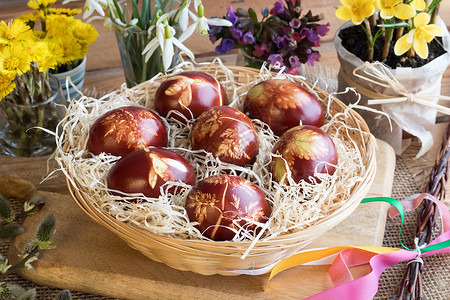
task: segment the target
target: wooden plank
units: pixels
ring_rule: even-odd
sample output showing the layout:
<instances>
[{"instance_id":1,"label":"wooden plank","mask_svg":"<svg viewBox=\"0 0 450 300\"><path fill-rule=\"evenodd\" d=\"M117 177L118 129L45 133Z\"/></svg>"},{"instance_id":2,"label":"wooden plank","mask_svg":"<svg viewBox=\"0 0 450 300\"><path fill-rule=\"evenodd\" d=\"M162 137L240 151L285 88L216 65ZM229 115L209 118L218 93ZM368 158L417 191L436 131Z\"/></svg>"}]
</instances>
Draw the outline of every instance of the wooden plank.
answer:
<instances>
[{"instance_id":1,"label":"wooden plank","mask_svg":"<svg viewBox=\"0 0 450 300\"><path fill-rule=\"evenodd\" d=\"M332 286L327 274L327 267L319 266L311 266L295 268L277 276L265 293L263 289L268 275L228 277L218 275L204 276L190 272L182 272L153 261L127 246L125 242L93 221L79 209L66 193L39 192L46 198L46 205L42 212L26 219L24 224L26 231L13 242L10 248L9 258L12 263L17 261L17 255L32 236L42 217L51 213L55 214L57 222L57 230L54 237L56 248L42 253L39 260L34 265L35 269L31 271L21 270L20 275L39 284L113 297L129 299L148 299L149 297L157 299L228 299L232 297L238 299L289 299L306 297ZM378 204L364 204L347 220L309 246L314 248L338 245L381 245L384 230L385 208ZM371 195L390 196L395 158L393 150L385 143L380 141L377 151L378 169L375 182L371 189Z\"/></svg>"}]
</instances>

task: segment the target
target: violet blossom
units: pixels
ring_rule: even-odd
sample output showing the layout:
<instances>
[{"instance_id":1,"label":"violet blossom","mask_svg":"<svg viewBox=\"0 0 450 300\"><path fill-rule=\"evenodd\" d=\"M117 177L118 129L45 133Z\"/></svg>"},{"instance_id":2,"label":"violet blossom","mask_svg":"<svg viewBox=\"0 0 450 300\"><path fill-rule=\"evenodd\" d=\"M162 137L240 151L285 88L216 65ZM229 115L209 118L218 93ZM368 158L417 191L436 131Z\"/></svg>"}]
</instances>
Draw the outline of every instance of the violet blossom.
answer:
<instances>
[{"instance_id":1,"label":"violet blossom","mask_svg":"<svg viewBox=\"0 0 450 300\"><path fill-rule=\"evenodd\" d=\"M254 38L252 32L248 32L243 35L243 42L246 44L253 44L254 42Z\"/></svg>"},{"instance_id":2,"label":"violet blossom","mask_svg":"<svg viewBox=\"0 0 450 300\"><path fill-rule=\"evenodd\" d=\"M230 21L233 25L233 26L237 23L238 19L238 18L234 9L232 6L229 6L227 9L227 11L226 20Z\"/></svg>"},{"instance_id":3,"label":"violet blossom","mask_svg":"<svg viewBox=\"0 0 450 300\"><path fill-rule=\"evenodd\" d=\"M329 32L329 29L330 23L326 23L328 24L322 25L317 26L316 30L317 34L323 37L324 36Z\"/></svg>"},{"instance_id":4,"label":"violet blossom","mask_svg":"<svg viewBox=\"0 0 450 300\"><path fill-rule=\"evenodd\" d=\"M270 14L274 15L275 16L280 15L278 14L283 14L285 10L284 6L281 0L278 0L278 1L274 3L274 7L270 10Z\"/></svg>"},{"instance_id":5,"label":"violet blossom","mask_svg":"<svg viewBox=\"0 0 450 300\"><path fill-rule=\"evenodd\" d=\"M218 46L216 46L215 50L220 54L224 54L229 51L230 51L235 48L235 43L232 39L228 38L224 38Z\"/></svg>"},{"instance_id":6,"label":"violet blossom","mask_svg":"<svg viewBox=\"0 0 450 300\"><path fill-rule=\"evenodd\" d=\"M230 31L232 35L233 38L236 39L240 39L243 35L243 34L242 30L232 27L230 27Z\"/></svg>"},{"instance_id":7,"label":"violet blossom","mask_svg":"<svg viewBox=\"0 0 450 300\"><path fill-rule=\"evenodd\" d=\"M289 47L289 43L291 39L288 36L284 35L285 36L279 36L275 38L275 40L276 44L279 49L288 49Z\"/></svg>"},{"instance_id":8,"label":"violet blossom","mask_svg":"<svg viewBox=\"0 0 450 300\"><path fill-rule=\"evenodd\" d=\"M321 56L319 53L311 53L308 55L308 59L307 64L310 66L314 66L314 61L317 61L318 62Z\"/></svg>"},{"instance_id":9,"label":"violet blossom","mask_svg":"<svg viewBox=\"0 0 450 300\"><path fill-rule=\"evenodd\" d=\"M285 72L292 75L298 75L298 71L294 68L290 68Z\"/></svg>"},{"instance_id":10,"label":"violet blossom","mask_svg":"<svg viewBox=\"0 0 450 300\"><path fill-rule=\"evenodd\" d=\"M294 55L292 56L290 56L289 59L290 66L293 68L296 68L301 66L301 64L299 60L298 56Z\"/></svg>"},{"instance_id":11,"label":"violet blossom","mask_svg":"<svg viewBox=\"0 0 450 300\"><path fill-rule=\"evenodd\" d=\"M283 58L281 54L271 54L268 58L267 60L269 60L271 66L275 66L278 65L277 62L280 65L276 67L278 67L280 68L284 66Z\"/></svg>"},{"instance_id":12,"label":"violet blossom","mask_svg":"<svg viewBox=\"0 0 450 300\"><path fill-rule=\"evenodd\" d=\"M314 43L320 41L320 38L316 31L312 28L303 28L300 32L300 36L305 37L310 41Z\"/></svg>"},{"instance_id":13,"label":"violet blossom","mask_svg":"<svg viewBox=\"0 0 450 300\"><path fill-rule=\"evenodd\" d=\"M289 24L292 28L297 29L301 26L301 21L297 18L292 19L289 23Z\"/></svg>"}]
</instances>

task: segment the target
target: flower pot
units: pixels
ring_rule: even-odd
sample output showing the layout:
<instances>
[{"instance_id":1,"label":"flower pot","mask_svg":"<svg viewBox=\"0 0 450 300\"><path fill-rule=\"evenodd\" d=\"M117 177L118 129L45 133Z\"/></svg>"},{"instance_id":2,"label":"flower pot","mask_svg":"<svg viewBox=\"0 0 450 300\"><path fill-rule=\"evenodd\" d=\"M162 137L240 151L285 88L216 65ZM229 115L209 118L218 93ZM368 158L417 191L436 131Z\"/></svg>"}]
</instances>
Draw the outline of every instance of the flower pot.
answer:
<instances>
[{"instance_id":1,"label":"flower pot","mask_svg":"<svg viewBox=\"0 0 450 300\"><path fill-rule=\"evenodd\" d=\"M50 83L52 89L55 93L61 86L61 88L64 98L67 102L78 98L82 95L78 91L82 92L82 88L84 83L86 63L86 55L81 63L73 69L65 72L52 74L57 78L58 84L56 84L56 81ZM73 84L73 85L68 81L67 82L67 77L69 77ZM72 86L75 84L76 89Z\"/></svg>"},{"instance_id":2,"label":"flower pot","mask_svg":"<svg viewBox=\"0 0 450 300\"><path fill-rule=\"evenodd\" d=\"M51 97L43 102L31 104L18 104L12 101L7 97L0 102L0 148L4 154L14 156L34 157L47 155L52 153L56 147L55 136L47 131L55 132L58 123L64 117L65 111L65 99L59 86L59 82L56 78L52 78L51 83L58 87Z\"/></svg>"},{"instance_id":3,"label":"flower pot","mask_svg":"<svg viewBox=\"0 0 450 300\"><path fill-rule=\"evenodd\" d=\"M359 105L388 114L392 122L392 131L388 119L382 114L362 109L356 109L368 124L371 131L376 137L389 143L399 156L411 141L402 139L402 133L406 132L420 139L422 146L416 157L421 156L429 150L433 144L431 130L435 122L436 114L435 110L413 102L392 103L369 105L368 99L390 98L384 95L389 95L393 98L400 96L393 89L380 86L372 82L364 80L356 75L364 75L359 70L354 75L354 70L364 64L362 60L348 51L342 46L339 32L347 27L354 26L350 21L339 28L334 39L334 43L340 63L338 78L338 92L343 92L349 87L353 87L359 95L352 92L348 92L336 95L338 98L348 105L357 102L360 94ZM399 67L394 69L388 68L391 74L411 94L425 94L429 96L427 100L437 104L440 93L442 75L450 63L450 36L446 26L440 18L437 23L445 33L442 39L444 48L447 52L421 67L415 68L409 68Z\"/></svg>"},{"instance_id":4,"label":"flower pot","mask_svg":"<svg viewBox=\"0 0 450 300\"><path fill-rule=\"evenodd\" d=\"M145 57L142 53L147 44L156 36L153 34L149 34L148 31L143 30L139 30L133 27L124 27L115 23L113 25L121 57L125 77L127 85L130 88L140 83L150 79L160 73L164 73L163 61L160 48L159 46L146 63ZM175 51L170 69L176 66L179 61L179 49L175 47L174 51ZM177 37L181 34L181 30L175 26Z\"/></svg>"}]
</instances>

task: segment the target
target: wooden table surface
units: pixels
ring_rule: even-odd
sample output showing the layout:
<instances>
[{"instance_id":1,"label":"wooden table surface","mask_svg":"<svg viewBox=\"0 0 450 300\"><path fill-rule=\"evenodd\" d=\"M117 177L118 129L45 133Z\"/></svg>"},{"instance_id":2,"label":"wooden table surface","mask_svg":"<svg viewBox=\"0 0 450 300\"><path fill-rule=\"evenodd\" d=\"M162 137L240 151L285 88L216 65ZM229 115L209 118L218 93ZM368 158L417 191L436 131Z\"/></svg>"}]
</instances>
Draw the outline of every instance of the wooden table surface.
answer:
<instances>
[{"instance_id":1,"label":"wooden table surface","mask_svg":"<svg viewBox=\"0 0 450 300\"><path fill-rule=\"evenodd\" d=\"M99 37L95 43L91 45L87 61L87 71L85 81L85 89L92 95L100 96L108 92L118 89L124 81L122 67L119 52L115 38L114 33L104 29L101 21L95 21L94 24L99 33ZM47 163L48 157L36 158L17 158L0 155L0 173L22 177L37 185L39 190L60 193L67 193L63 177L59 175L49 179L40 184L43 178L53 166L51 161ZM331 24L331 29L328 35L322 39L319 50L321 55L320 64L337 70L339 65L333 44L333 38L337 29L343 22L334 16L335 6L340 6L340 0L302 1L303 10L311 9L314 14L323 14L326 22ZM224 15L228 6L246 8L253 7L258 14L262 7L271 7L276 0L203 0L206 16L220 16ZM184 43L195 53L198 62L209 61L218 55L214 52L215 45L210 44L209 37L194 35ZM6 21L31 11L26 5L29 0L0 0L0 20ZM439 147L438 142L434 148L425 158L420 161L420 172L426 174L434 162L436 152ZM450 96L450 69L446 70L443 78L441 95ZM450 25L450 4L446 0L441 7L440 14L446 23ZM236 59L236 51L221 57L227 64L233 64ZM441 134L445 128L445 124L436 125L435 133L436 141L441 141ZM85 0L70 3L69 7L81 8ZM418 168L418 162L408 161L412 168ZM59 5L62 0L58 0Z\"/></svg>"}]
</instances>

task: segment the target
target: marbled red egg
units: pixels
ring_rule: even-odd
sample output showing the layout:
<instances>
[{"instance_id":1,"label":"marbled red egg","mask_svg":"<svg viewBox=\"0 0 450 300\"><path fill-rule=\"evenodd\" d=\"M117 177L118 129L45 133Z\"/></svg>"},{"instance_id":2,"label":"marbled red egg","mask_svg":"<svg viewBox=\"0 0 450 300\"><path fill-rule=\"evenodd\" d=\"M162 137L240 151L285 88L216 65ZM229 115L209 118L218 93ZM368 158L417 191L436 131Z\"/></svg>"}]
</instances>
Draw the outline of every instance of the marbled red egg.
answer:
<instances>
[{"instance_id":1,"label":"marbled red egg","mask_svg":"<svg viewBox=\"0 0 450 300\"><path fill-rule=\"evenodd\" d=\"M234 108L227 106L217 106L207 110L200 115L195 122L191 132L192 149L196 150L203 149L212 153L214 157L218 157L222 161L241 166L245 166L254 162L258 153L259 142L255 128L250 119L240 111Z\"/></svg>"},{"instance_id":2,"label":"marbled red egg","mask_svg":"<svg viewBox=\"0 0 450 300\"><path fill-rule=\"evenodd\" d=\"M327 173L331 175L335 172L335 166L338 161L337 151L334 143L328 134L319 128L309 125L305 125L292 128L282 135L273 147L273 153L281 155L282 158L278 157L274 157L271 166L274 181L280 182L283 178L287 171L285 160L291 172L292 178L296 183L303 179L304 180L311 183L310 176L314 178L314 173Z\"/></svg>"},{"instance_id":3,"label":"marbled red egg","mask_svg":"<svg viewBox=\"0 0 450 300\"><path fill-rule=\"evenodd\" d=\"M166 117L171 110L175 110L181 112L188 120L197 118L201 113L207 109L215 106L228 105L228 98L225 90L218 80L205 73L196 71L186 71L168 78L161 84L156 93L154 101L155 109L162 116ZM172 114L173 117L179 120L183 119Z\"/></svg>"},{"instance_id":4,"label":"marbled red egg","mask_svg":"<svg viewBox=\"0 0 450 300\"><path fill-rule=\"evenodd\" d=\"M87 146L90 152L97 155L103 152L118 156L123 156L137 150L152 146L161 147L167 145L168 136L165 124L159 116L150 110L142 107L130 106L126 106L109 111L98 118L90 128Z\"/></svg>"},{"instance_id":5,"label":"marbled red egg","mask_svg":"<svg viewBox=\"0 0 450 300\"><path fill-rule=\"evenodd\" d=\"M125 193L141 193L148 197L158 197L160 194L160 187L168 181L180 181L190 185L195 185L195 174L187 160L180 155L172 151L163 148L149 147L134 152L118 160L110 170L107 176L107 184L108 188ZM113 194L121 195L119 192Z\"/></svg>"},{"instance_id":6,"label":"marbled red egg","mask_svg":"<svg viewBox=\"0 0 450 300\"><path fill-rule=\"evenodd\" d=\"M286 79L271 79L261 82L252 87L246 96L244 103L244 111L251 119L258 119L266 123L272 130L275 134L279 136L291 128L300 125L313 125L317 127L322 126L324 121L323 111L319 102L313 94L299 84Z\"/></svg>"},{"instance_id":7,"label":"marbled red egg","mask_svg":"<svg viewBox=\"0 0 450 300\"><path fill-rule=\"evenodd\" d=\"M190 221L199 223L196 227L201 231L203 235L213 240L218 241L230 240L234 238L241 226L250 232L255 232L256 225L249 222L243 219L252 220L256 222L265 223L268 219L271 213L271 207L263 192L256 186L246 179L237 176L225 175L215 175L204 179L198 183L189 193L186 204L186 208ZM235 221L239 226L234 223Z\"/></svg>"}]
</instances>

